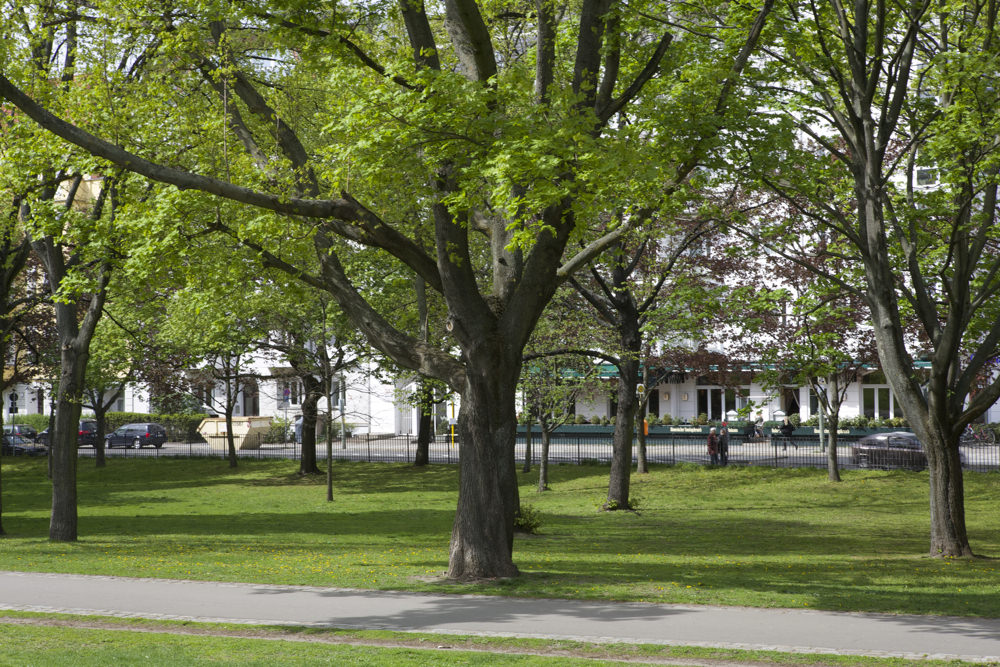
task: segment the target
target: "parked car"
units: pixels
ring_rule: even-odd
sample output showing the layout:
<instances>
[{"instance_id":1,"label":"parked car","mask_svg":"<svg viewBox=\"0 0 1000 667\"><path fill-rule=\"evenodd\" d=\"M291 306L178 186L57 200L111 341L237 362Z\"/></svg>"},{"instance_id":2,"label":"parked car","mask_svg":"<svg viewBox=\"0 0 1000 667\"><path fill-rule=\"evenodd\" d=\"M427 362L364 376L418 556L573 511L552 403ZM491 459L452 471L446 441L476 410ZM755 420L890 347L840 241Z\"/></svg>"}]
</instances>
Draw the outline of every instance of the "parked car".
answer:
<instances>
[{"instance_id":1,"label":"parked car","mask_svg":"<svg viewBox=\"0 0 1000 667\"><path fill-rule=\"evenodd\" d=\"M149 445L159 449L166 442L167 438L166 430L162 425L154 423L135 423L124 425L105 436L105 443L107 448L112 448L118 446L139 448Z\"/></svg>"},{"instance_id":2,"label":"parked car","mask_svg":"<svg viewBox=\"0 0 1000 667\"><path fill-rule=\"evenodd\" d=\"M863 437L856 443L851 446L852 452L852 462L859 467L866 468L906 468L914 470L921 470L927 467L927 458L922 445L914 433L900 431L898 432L874 433Z\"/></svg>"},{"instance_id":3,"label":"parked car","mask_svg":"<svg viewBox=\"0 0 1000 667\"><path fill-rule=\"evenodd\" d=\"M3 426L3 433L18 435L33 442L37 441L38 433L35 428L28 424L8 424Z\"/></svg>"},{"instance_id":4,"label":"parked car","mask_svg":"<svg viewBox=\"0 0 1000 667\"><path fill-rule=\"evenodd\" d=\"M78 425L77 446L95 446L97 439L97 422L93 420L80 420ZM47 428L37 434L36 440L39 444L50 445L50 438L49 429Z\"/></svg>"},{"instance_id":5,"label":"parked car","mask_svg":"<svg viewBox=\"0 0 1000 667\"><path fill-rule=\"evenodd\" d=\"M47 452L47 448L35 444L31 441L19 435L11 433L4 433L2 437L2 454L5 456L44 456Z\"/></svg>"},{"instance_id":6,"label":"parked car","mask_svg":"<svg viewBox=\"0 0 1000 667\"><path fill-rule=\"evenodd\" d=\"M96 421L92 420L80 420L77 441L77 446L86 446L95 447L97 440L97 430L98 426Z\"/></svg>"}]
</instances>

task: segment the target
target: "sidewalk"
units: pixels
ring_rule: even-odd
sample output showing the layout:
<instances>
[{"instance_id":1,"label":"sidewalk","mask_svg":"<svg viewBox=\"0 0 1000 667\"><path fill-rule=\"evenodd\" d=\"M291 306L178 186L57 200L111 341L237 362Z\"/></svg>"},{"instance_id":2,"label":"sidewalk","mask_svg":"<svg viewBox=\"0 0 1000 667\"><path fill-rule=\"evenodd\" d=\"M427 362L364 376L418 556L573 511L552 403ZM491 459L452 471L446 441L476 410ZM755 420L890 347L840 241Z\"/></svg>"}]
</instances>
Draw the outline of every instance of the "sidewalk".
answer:
<instances>
[{"instance_id":1,"label":"sidewalk","mask_svg":"<svg viewBox=\"0 0 1000 667\"><path fill-rule=\"evenodd\" d=\"M0 609L248 624L265 624L479 635L536 637L590 641L686 645L889 657L957 659L1000 663L1000 619L841 613L806 610L734 608L651 604L519 599L482 596L452 596L307 587L220 583L0 571Z\"/></svg>"}]
</instances>

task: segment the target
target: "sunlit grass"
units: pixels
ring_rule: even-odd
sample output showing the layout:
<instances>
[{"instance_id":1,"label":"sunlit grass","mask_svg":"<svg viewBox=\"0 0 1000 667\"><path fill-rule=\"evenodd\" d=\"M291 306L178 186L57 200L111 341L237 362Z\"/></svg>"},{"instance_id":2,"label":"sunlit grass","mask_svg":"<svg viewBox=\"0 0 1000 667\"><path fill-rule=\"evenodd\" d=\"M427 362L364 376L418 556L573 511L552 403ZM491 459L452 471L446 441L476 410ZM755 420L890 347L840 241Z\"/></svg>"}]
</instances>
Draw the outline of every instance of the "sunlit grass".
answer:
<instances>
[{"instance_id":1,"label":"sunlit grass","mask_svg":"<svg viewBox=\"0 0 1000 667\"><path fill-rule=\"evenodd\" d=\"M667 467L633 478L633 497L640 499L639 512L600 512L599 507L606 494L607 467L556 466L552 469L551 492L536 493L534 474L522 475L521 499L539 511L543 519L540 535L517 537L514 557L523 575L513 580L467 586L442 581L456 499L457 469L447 466L416 469L405 465L345 463L335 465L335 501L325 501L324 479L300 480L293 462L244 462L233 472L223 460L111 460L103 471L80 462L80 542L70 544L47 541L51 487L45 476L44 461L7 461L3 470L4 525L9 537L0 541L0 569L368 588L618 600L999 616L1000 561L928 558L927 473L848 471L842 484L828 483L824 471L787 469ZM967 520L973 548L982 555L1000 556L1000 474L966 474Z\"/></svg>"},{"instance_id":2,"label":"sunlit grass","mask_svg":"<svg viewBox=\"0 0 1000 667\"><path fill-rule=\"evenodd\" d=\"M267 626L246 627L241 625L0 611L0 665L96 665L146 663L159 665L218 664L270 664L473 665L599 665L627 660L631 664L700 664L820 667L905 667L914 663L911 659L810 653L794 653L714 647L677 646L526 638ZM929 659L919 661L923 667L955 667L972 663Z\"/></svg>"}]
</instances>

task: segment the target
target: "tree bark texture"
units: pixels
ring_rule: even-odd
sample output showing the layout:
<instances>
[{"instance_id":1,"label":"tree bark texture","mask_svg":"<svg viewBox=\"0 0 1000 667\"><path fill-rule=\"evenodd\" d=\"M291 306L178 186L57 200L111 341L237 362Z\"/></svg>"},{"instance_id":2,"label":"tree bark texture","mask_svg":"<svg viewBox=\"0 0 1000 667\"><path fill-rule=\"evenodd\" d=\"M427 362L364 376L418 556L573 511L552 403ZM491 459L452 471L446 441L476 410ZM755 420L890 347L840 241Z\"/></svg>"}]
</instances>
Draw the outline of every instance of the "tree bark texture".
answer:
<instances>
[{"instance_id":1,"label":"tree bark texture","mask_svg":"<svg viewBox=\"0 0 1000 667\"><path fill-rule=\"evenodd\" d=\"M106 416L107 410L103 405L103 396L95 401L94 411L97 424L96 439L94 443L95 455L95 467L100 468L106 467L105 436L107 428L106 423Z\"/></svg>"},{"instance_id":2,"label":"tree bark texture","mask_svg":"<svg viewBox=\"0 0 1000 667\"><path fill-rule=\"evenodd\" d=\"M519 572L512 559L515 516L519 506L514 447L516 425L515 396L517 369L512 374L500 357L487 358L476 365L471 360L466 389L462 394L458 422L461 449L459 495L451 541L448 577L464 580L516 576Z\"/></svg>"},{"instance_id":3,"label":"tree bark texture","mask_svg":"<svg viewBox=\"0 0 1000 667\"><path fill-rule=\"evenodd\" d=\"M637 331L623 332L622 341L626 346L619 363L619 379L617 391L617 412L615 416L612 457L606 508L612 510L630 508L630 481L637 400L636 391L639 380L639 363L640 337ZM636 320L622 319L626 322L638 322Z\"/></svg>"},{"instance_id":4,"label":"tree bark texture","mask_svg":"<svg viewBox=\"0 0 1000 667\"><path fill-rule=\"evenodd\" d=\"M540 492L549 490L548 482L549 472L549 452L551 440L551 432L543 428L539 466L539 475L537 489Z\"/></svg>"},{"instance_id":5,"label":"tree bark texture","mask_svg":"<svg viewBox=\"0 0 1000 667\"><path fill-rule=\"evenodd\" d=\"M299 474L304 475L321 474L317 464L316 437L316 428L318 411L317 407L322 394L322 381L311 375L304 375L300 377L303 383L304 397L301 406L302 415L300 463Z\"/></svg>"},{"instance_id":6,"label":"tree bark texture","mask_svg":"<svg viewBox=\"0 0 1000 667\"><path fill-rule=\"evenodd\" d=\"M76 345L63 343L61 354L61 369L55 420L55 432L50 435L50 451L53 469L53 489L49 536L52 541L76 541L78 537L77 490L77 442L84 378L89 352L76 349ZM75 319L75 309L64 305L56 308L68 308L73 311L70 315Z\"/></svg>"},{"instance_id":7,"label":"tree bark texture","mask_svg":"<svg viewBox=\"0 0 1000 667\"><path fill-rule=\"evenodd\" d=\"M417 393L418 397L418 409L419 417L417 433L417 445L414 456L414 466L420 467L429 465L429 449L433 431L433 390L425 377L421 376L418 385Z\"/></svg>"}]
</instances>

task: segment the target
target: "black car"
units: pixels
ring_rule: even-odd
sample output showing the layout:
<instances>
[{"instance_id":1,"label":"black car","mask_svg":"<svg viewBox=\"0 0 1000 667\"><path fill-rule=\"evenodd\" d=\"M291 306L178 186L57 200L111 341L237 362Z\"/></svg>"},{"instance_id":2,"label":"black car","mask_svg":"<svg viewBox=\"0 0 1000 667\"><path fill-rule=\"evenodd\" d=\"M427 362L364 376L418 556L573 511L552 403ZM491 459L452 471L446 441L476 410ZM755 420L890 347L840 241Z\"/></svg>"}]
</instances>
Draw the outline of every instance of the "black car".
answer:
<instances>
[{"instance_id":1,"label":"black car","mask_svg":"<svg viewBox=\"0 0 1000 667\"><path fill-rule=\"evenodd\" d=\"M3 433L17 435L33 442L37 441L38 433L35 428L28 424L8 424L3 426Z\"/></svg>"},{"instance_id":2,"label":"black car","mask_svg":"<svg viewBox=\"0 0 1000 667\"><path fill-rule=\"evenodd\" d=\"M97 422L92 420L80 420L77 439L77 445L95 447L97 442Z\"/></svg>"},{"instance_id":3,"label":"black car","mask_svg":"<svg viewBox=\"0 0 1000 667\"><path fill-rule=\"evenodd\" d=\"M77 446L84 446L95 447L97 440L97 422L93 420L80 420L78 425ZM37 434L37 442L46 445L50 444L50 438L49 429L47 428Z\"/></svg>"},{"instance_id":4,"label":"black car","mask_svg":"<svg viewBox=\"0 0 1000 667\"><path fill-rule=\"evenodd\" d=\"M2 454L5 456L43 456L48 452L45 447L36 445L32 442L19 435L8 433L4 433L2 437Z\"/></svg>"},{"instance_id":5,"label":"black car","mask_svg":"<svg viewBox=\"0 0 1000 667\"><path fill-rule=\"evenodd\" d=\"M162 425L154 423L135 423L122 426L105 436L105 443L107 448L112 448L118 446L139 448L149 445L159 449L166 442L167 438L166 430Z\"/></svg>"},{"instance_id":6,"label":"black car","mask_svg":"<svg viewBox=\"0 0 1000 667\"><path fill-rule=\"evenodd\" d=\"M900 431L867 435L851 446L852 454L852 462L859 467L866 468L906 468L914 470L922 470L927 467L927 457L919 440L913 433Z\"/></svg>"}]
</instances>

